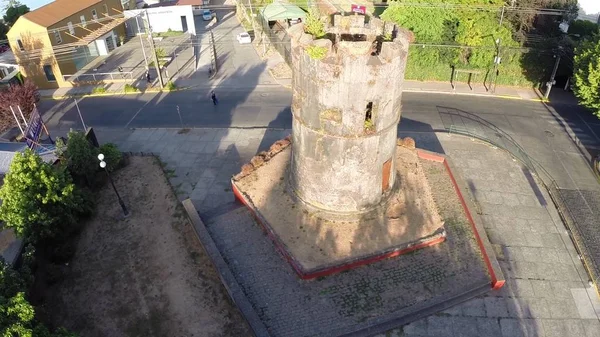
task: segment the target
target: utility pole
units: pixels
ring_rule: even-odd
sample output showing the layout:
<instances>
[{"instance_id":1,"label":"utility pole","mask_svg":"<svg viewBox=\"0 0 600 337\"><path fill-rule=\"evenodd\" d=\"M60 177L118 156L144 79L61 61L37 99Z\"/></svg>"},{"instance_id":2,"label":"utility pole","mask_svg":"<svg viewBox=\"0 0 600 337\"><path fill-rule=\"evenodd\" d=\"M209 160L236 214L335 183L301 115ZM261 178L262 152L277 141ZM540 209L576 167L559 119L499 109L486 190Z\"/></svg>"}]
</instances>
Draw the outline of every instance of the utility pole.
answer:
<instances>
[{"instance_id":1,"label":"utility pole","mask_svg":"<svg viewBox=\"0 0 600 337\"><path fill-rule=\"evenodd\" d=\"M561 57L560 53L554 56L557 58L551 75L550 80L546 85L546 90L544 96L545 99L548 99L551 89L554 84L555 75L556 75L559 65Z\"/></svg>"},{"instance_id":2,"label":"utility pole","mask_svg":"<svg viewBox=\"0 0 600 337\"><path fill-rule=\"evenodd\" d=\"M143 43L143 39L144 38L140 37L140 40L142 51L144 58L146 69L148 71L149 71L149 67L147 57L145 52L145 48ZM138 32L142 31L141 30L139 24L139 16L136 16L136 21L138 28Z\"/></svg>"},{"instance_id":3,"label":"utility pole","mask_svg":"<svg viewBox=\"0 0 600 337\"><path fill-rule=\"evenodd\" d=\"M157 72L158 79L161 89L163 89L164 85L162 75L158 58L156 51L152 34L152 29L150 24L148 11L147 10L145 11L147 22L148 32L149 42L151 47L151 51L153 55L154 62Z\"/></svg>"}]
</instances>

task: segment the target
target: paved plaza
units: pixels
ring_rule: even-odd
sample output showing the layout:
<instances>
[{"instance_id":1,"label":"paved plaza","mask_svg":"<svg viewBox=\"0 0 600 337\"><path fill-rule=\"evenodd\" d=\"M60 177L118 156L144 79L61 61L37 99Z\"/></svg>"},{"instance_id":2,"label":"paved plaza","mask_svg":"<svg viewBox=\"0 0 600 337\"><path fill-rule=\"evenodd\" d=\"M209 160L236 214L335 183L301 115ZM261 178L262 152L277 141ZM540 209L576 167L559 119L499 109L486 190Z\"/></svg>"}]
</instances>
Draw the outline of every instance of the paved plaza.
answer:
<instances>
[{"instance_id":1,"label":"paved plaza","mask_svg":"<svg viewBox=\"0 0 600 337\"><path fill-rule=\"evenodd\" d=\"M417 133L401 132L400 136L410 136L416 139L418 146L445 153L452 160L476 199L477 208L507 280L507 285L501 290L469 301L454 308L389 332L390 336L534 336L587 337L600 336L600 302L589 286L586 273L547 193L535 183L523 167L504 152L472 141L468 138L444 133ZM166 164L167 171L180 199L190 197L206 222L228 212L234 203L229 183L230 177L258 151L266 149L276 140L288 134L289 130L223 128L182 130L178 129L97 130L101 142L114 141L124 151L157 153Z\"/></svg>"}]
</instances>

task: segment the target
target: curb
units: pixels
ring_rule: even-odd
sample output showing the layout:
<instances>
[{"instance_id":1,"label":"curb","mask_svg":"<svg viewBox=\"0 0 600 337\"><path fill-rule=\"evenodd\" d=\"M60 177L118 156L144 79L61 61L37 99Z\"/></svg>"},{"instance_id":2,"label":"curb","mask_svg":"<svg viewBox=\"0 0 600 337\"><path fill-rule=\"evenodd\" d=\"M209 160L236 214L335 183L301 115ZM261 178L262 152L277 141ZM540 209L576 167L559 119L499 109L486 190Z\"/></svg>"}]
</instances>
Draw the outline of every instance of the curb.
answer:
<instances>
[{"instance_id":1,"label":"curb","mask_svg":"<svg viewBox=\"0 0 600 337\"><path fill-rule=\"evenodd\" d=\"M241 312L253 333L256 337L269 337L270 335L267 329L249 301L225 261L202 220L190 199L186 199L182 203L196 235L206 253L210 259L217 272L221 281L233 303Z\"/></svg>"},{"instance_id":2,"label":"curb","mask_svg":"<svg viewBox=\"0 0 600 337\"><path fill-rule=\"evenodd\" d=\"M67 95L57 96L41 96L40 99L49 100L61 100L71 98L97 97L110 96L136 95L151 93L155 93L183 91L190 89L190 87L183 87L181 88L177 88L173 90L157 89L151 89L143 91L129 92L118 92L96 93L88 93Z\"/></svg>"},{"instance_id":3,"label":"curb","mask_svg":"<svg viewBox=\"0 0 600 337\"><path fill-rule=\"evenodd\" d=\"M483 97L498 98L515 100L519 100L537 102L549 102L549 100L542 99L538 98L524 98L519 96L507 95L498 95L490 94L474 93L464 92L446 91L430 90L412 89L403 89L403 92L418 93L440 94L453 95L468 96Z\"/></svg>"},{"instance_id":4,"label":"curb","mask_svg":"<svg viewBox=\"0 0 600 337\"><path fill-rule=\"evenodd\" d=\"M458 183L448 160L444 156L420 149L418 149L417 152L419 158L436 162L443 164L449 176L456 193L461 203L471 227L478 245L481 251L482 256L490 274L491 282L491 286L493 290L498 290L504 286L506 281L500 266L495 257L492 249L492 259L487 249L491 250L491 244L487 238L484 229L482 230L485 235L481 235L482 229L474 220L467 201L466 201L461 190L461 186L464 186L463 182Z\"/></svg>"}]
</instances>

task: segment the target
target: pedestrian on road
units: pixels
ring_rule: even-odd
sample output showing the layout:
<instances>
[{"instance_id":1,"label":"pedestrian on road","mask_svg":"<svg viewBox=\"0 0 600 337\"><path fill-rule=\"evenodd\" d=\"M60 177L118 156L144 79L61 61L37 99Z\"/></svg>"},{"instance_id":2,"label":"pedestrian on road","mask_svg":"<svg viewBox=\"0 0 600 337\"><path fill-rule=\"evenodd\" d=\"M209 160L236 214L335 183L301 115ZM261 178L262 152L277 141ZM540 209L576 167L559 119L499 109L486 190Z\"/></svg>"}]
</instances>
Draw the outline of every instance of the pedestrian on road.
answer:
<instances>
[{"instance_id":1,"label":"pedestrian on road","mask_svg":"<svg viewBox=\"0 0 600 337\"><path fill-rule=\"evenodd\" d=\"M214 105L216 106L218 104L218 100L214 91L215 90L211 91L211 99Z\"/></svg>"},{"instance_id":2,"label":"pedestrian on road","mask_svg":"<svg viewBox=\"0 0 600 337\"><path fill-rule=\"evenodd\" d=\"M151 77L149 71L147 71L146 74L147 83L149 83L150 85L151 81Z\"/></svg>"}]
</instances>

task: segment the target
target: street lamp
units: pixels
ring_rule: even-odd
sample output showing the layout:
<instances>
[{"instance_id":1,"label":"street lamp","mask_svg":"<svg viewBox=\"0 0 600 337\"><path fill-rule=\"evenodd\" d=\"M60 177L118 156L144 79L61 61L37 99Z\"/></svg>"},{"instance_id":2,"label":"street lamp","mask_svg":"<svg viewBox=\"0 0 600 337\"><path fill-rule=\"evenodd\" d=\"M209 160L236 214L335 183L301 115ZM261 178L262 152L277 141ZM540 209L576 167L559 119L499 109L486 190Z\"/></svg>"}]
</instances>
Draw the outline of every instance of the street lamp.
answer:
<instances>
[{"instance_id":1,"label":"street lamp","mask_svg":"<svg viewBox=\"0 0 600 337\"><path fill-rule=\"evenodd\" d=\"M99 165L105 171L110 182L117 196L118 200L119 203L123 211L124 217L127 218L130 214L119 194L113 181L106 167L107 165L105 161L104 160L105 156L102 153L98 154Z\"/></svg>"}]
</instances>

